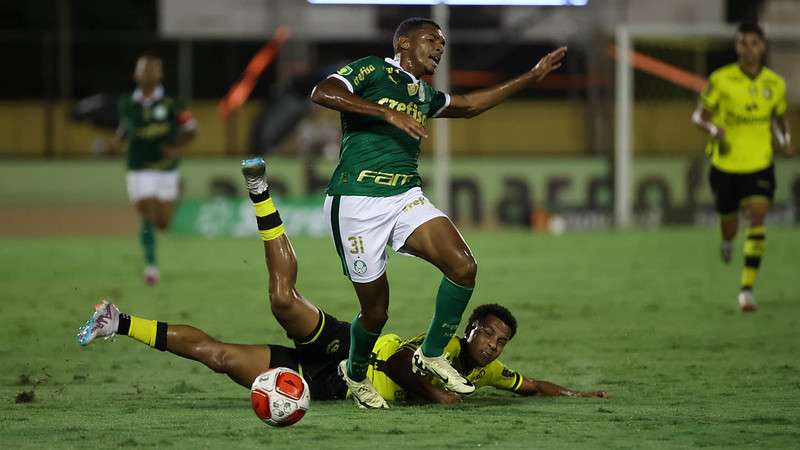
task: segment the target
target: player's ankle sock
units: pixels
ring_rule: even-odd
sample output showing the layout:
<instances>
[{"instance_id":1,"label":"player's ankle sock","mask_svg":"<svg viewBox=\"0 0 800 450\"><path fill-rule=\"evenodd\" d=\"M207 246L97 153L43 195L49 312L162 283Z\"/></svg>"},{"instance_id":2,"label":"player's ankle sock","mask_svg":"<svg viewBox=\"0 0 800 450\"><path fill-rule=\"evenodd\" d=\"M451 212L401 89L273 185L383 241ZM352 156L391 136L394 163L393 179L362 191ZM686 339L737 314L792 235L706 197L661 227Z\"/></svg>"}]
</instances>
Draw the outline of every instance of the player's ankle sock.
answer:
<instances>
[{"instance_id":1,"label":"player's ankle sock","mask_svg":"<svg viewBox=\"0 0 800 450\"><path fill-rule=\"evenodd\" d=\"M267 241L275 239L279 237L285 233L285 229L279 213L274 205L273 200L270 196L268 187L262 192L255 194L251 191L249 195L255 209L259 232L263 240Z\"/></svg>"},{"instance_id":2,"label":"player's ankle sock","mask_svg":"<svg viewBox=\"0 0 800 450\"><path fill-rule=\"evenodd\" d=\"M445 347L455 333L473 292L473 288L460 286L443 276L437 293L435 311L434 316L422 345L422 352L426 357L437 357L442 355Z\"/></svg>"},{"instance_id":3,"label":"player's ankle sock","mask_svg":"<svg viewBox=\"0 0 800 450\"><path fill-rule=\"evenodd\" d=\"M153 223L149 221L142 221L140 232L140 242L144 252L145 261L147 265L156 265L156 238L155 227Z\"/></svg>"},{"instance_id":4,"label":"player's ankle sock","mask_svg":"<svg viewBox=\"0 0 800 450\"><path fill-rule=\"evenodd\" d=\"M361 322L361 315L359 314L351 323L350 350L347 362L347 376L354 381L361 381L366 378L367 370L369 365L370 357L373 347L381 332L374 333L366 330Z\"/></svg>"},{"instance_id":5,"label":"player's ankle sock","mask_svg":"<svg viewBox=\"0 0 800 450\"><path fill-rule=\"evenodd\" d=\"M762 226L748 228L744 248L745 264L742 272L741 283L742 290L753 288L765 249L765 236L766 228Z\"/></svg>"},{"instance_id":6,"label":"player's ankle sock","mask_svg":"<svg viewBox=\"0 0 800 450\"><path fill-rule=\"evenodd\" d=\"M135 316L131 316L122 312L119 316L118 328L116 333L122 335L126 335L153 348L163 351L167 350L166 349L167 331L168 327L167 323L154 320L143 319Z\"/></svg>"}]
</instances>

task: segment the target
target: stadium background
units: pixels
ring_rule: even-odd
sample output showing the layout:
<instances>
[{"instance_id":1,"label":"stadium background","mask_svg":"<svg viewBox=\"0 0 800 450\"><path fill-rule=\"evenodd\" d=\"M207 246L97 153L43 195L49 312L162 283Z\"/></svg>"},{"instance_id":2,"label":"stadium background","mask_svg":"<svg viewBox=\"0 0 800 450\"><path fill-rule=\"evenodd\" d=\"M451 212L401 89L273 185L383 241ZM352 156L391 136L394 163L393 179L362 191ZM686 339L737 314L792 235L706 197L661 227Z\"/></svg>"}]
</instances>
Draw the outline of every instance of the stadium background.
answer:
<instances>
[{"instance_id":1,"label":"stadium background","mask_svg":"<svg viewBox=\"0 0 800 450\"><path fill-rule=\"evenodd\" d=\"M288 446L251 418L242 390L193 366L124 342L80 352L70 336L96 298L108 294L136 313L169 321L196 323L215 335L247 343L283 340L263 300L263 263L253 239L255 227L239 181L238 159L249 154L266 154L279 204L299 252L302 292L337 315L348 318L356 308L350 286L340 277L319 209L322 189L335 162L337 115L312 108L306 100L311 85L342 63L369 54L389 57L391 31L405 16L431 16L427 6L323 6L292 0L35 1L0 5L0 46L5 61L0 92L0 247L4 303L0 307L4 341L0 442L12 446L102 447L104 442L133 446L217 446L236 439L244 446ZM581 6L535 7L451 6L449 43L452 92L465 92L528 70L548 48L570 46L564 69L484 115L468 121L450 121L450 203L443 205L466 232L481 265L479 299L503 301L531 326L509 349L508 362L535 376L578 387L609 389L615 398L608 402L518 401L486 393L456 409L418 408L390 412L391 426L359 414L347 405L312 405L312 411L292 435L300 447L339 429L358 435L379 427L381 441L407 446L402 434L422 436L434 445L526 447L527 432L535 432L544 446L734 446L785 447L798 440L797 332L798 291L794 284L800 215L800 161L777 158L778 188L770 223L776 225L761 277L766 309L748 323L733 313L738 267L721 267L716 260L717 235L705 173L704 138L688 121L697 97L662 74L634 73L633 198L636 229L613 233L614 59L609 51L617 24L667 23L720 26L748 19L789 26L800 23L800 9L793 0L630 1L592 0ZM164 283L154 290L141 287L136 216L125 196L123 155L110 153L107 144L115 126L114 98L133 87L131 74L136 56L149 49L164 58L166 90L188 102L199 123L199 136L183 153L184 199L170 235L161 238ZM702 77L735 58L730 38L679 37L637 40L635 50ZM431 301L412 295L418 283L434 286L434 272L413 261L393 257L392 331L412 335L426 322ZM292 32L272 63L259 75L247 102L224 118L220 102L281 24ZM800 131L800 40L783 39L770 45L769 65L788 79L792 128ZM423 144L422 176L435 185L431 138ZM455 423L459 438L450 442L434 429ZM94 432L99 420L110 420L116 431ZM33 403L14 403L21 392L35 392ZM340 432L330 445L352 445Z\"/></svg>"}]
</instances>

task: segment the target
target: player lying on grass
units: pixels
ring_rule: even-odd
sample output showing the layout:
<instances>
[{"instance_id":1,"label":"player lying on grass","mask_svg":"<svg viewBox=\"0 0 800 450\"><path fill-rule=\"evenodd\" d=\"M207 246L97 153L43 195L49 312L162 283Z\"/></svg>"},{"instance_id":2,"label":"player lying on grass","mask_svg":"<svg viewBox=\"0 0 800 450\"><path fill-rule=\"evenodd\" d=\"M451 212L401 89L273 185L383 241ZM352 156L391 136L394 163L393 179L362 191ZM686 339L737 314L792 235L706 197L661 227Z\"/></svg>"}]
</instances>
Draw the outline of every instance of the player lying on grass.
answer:
<instances>
[{"instance_id":1,"label":"player lying on grass","mask_svg":"<svg viewBox=\"0 0 800 450\"><path fill-rule=\"evenodd\" d=\"M266 262L269 274L269 299L273 314L290 338L294 340L294 348L274 344L262 345L233 344L218 341L199 329L186 325L174 325L120 313L115 305L105 301L96 307L96 311L78 334L79 344L88 345L96 338L126 335L151 347L200 362L216 372L227 374L234 381L248 388L258 375L273 367L289 367L301 372L309 384L312 398L316 400L345 399L348 388L341 376L350 347L350 324L325 313L302 296L296 289L297 265L296 257L279 215L272 202L263 176L265 168L262 159L244 161L243 166L264 244ZM578 391L524 376L506 367L497 359L516 332L516 321L508 310L498 305L482 305L474 310L462 338L452 338L445 348L451 363L464 376L478 387L490 386L524 395L603 397L607 395L604 391ZM374 358L369 367L368 376L379 393L386 400L416 399L442 403L459 402L460 395L443 389L437 380L412 373L410 362L412 354L421 344L424 335L405 341L393 334L382 335L373 348Z\"/></svg>"}]
</instances>

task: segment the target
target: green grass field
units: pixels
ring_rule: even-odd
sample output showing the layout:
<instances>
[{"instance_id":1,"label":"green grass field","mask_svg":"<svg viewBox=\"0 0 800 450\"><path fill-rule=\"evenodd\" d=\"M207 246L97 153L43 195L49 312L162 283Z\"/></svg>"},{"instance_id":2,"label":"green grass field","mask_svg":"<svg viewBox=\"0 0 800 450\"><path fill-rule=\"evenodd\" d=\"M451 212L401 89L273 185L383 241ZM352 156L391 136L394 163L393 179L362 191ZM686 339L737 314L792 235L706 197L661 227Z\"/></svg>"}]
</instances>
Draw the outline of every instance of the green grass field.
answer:
<instances>
[{"instance_id":1,"label":"green grass field","mask_svg":"<svg viewBox=\"0 0 800 450\"><path fill-rule=\"evenodd\" d=\"M257 238L207 240L166 236L160 240L163 284L147 289L140 279L140 254L135 238L0 238L0 268L3 300L0 304L0 361L0 447L5 448L333 448L687 448L796 448L800 439L800 311L796 261L800 250L800 230L772 228L756 295L762 310L745 317L734 308L740 265L724 266L718 261L716 232L710 228L653 232L571 234L551 237L522 233L467 233L480 266L478 287L471 304L499 301L516 313L521 328L501 360L528 375L582 389L608 389L611 399L523 398L485 388L455 407L399 406L387 411L361 411L348 402L313 403L304 421L288 429L272 429L260 423L250 409L248 391L199 364L159 352L124 337L79 349L74 337L98 297L111 296L125 312L174 323L191 323L224 340L249 343L289 343L268 311L262 248ZM431 316L438 273L419 260L394 255L389 263L393 297L387 329L405 336L424 330ZM300 289L306 296L335 315L349 320L357 309L352 289L342 276L330 241L299 237L294 240L300 263ZM16 403L14 398L23 391L34 391L33 402Z\"/></svg>"}]
</instances>

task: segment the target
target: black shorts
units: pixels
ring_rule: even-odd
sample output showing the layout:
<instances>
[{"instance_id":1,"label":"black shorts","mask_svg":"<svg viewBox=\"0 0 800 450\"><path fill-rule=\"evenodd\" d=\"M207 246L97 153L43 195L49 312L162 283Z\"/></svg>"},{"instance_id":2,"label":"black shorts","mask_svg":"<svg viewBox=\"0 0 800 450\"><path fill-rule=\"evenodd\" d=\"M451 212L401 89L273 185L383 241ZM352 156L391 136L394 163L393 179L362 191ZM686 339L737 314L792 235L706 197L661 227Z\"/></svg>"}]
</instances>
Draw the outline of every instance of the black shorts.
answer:
<instances>
[{"instance_id":1,"label":"black shorts","mask_svg":"<svg viewBox=\"0 0 800 450\"><path fill-rule=\"evenodd\" d=\"M324 312L315 333L316 337L306 344L295 340L295 349L278 345L270 345L271 353L270 368L281 367L288 367L300 372L309 385L311 398L315 400L331 400L344 399L347 391L347 387L344 381L337 373L338 364L343 360L348 358L350 339L350 324L339 320Z\"/></svg>"},{"instance_id":2,"label":"black shorts","mask_svg":"<svg viewBox=\"0 0 800 450\"><path fill-rule=\"evenodd\" d=\"M725 215L737 212L743 200L749 197L758 196L767 198L771 203L774 196L775 184L774 166L752 173L740 174L725 172L712 166L709 173L709 180L715 199L715 207L718 214Z\"/></svg>"}]
</instances>

